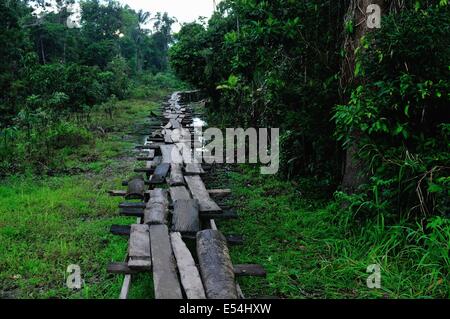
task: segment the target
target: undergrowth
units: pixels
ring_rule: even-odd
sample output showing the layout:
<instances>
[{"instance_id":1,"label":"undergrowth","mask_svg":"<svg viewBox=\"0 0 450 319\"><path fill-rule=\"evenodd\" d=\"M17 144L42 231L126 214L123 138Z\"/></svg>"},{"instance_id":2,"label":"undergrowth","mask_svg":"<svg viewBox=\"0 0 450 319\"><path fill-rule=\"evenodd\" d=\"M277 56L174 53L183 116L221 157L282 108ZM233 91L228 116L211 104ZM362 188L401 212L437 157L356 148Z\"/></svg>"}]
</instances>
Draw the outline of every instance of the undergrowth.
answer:
<instances>
[{"instance_id":1,"label":"undergrowth","mask_svg":"<svg viewBox=\"0 0 450 319\"><path fill-rule=\"evenodd\" d=\"M277 178L260 175L258 169L241 166L237 172L228 172L221 178L230 180L234 204L240 215L240 221L219 222L219 228L225 233L236 233L245 235L245 244L231 249L233 263L261 263L267 271L267 279L255 278L240 278L242 290L249 296L278 296L284 298L446 298L450 297L449 272L450 221L441 217L435 217L417 224L404 220L389 224L384 221L382 212L372 221L358 220L346 204L350 199L337 192L335 200L318 199L316 183L304 179L297 185ZM366 281L370 274L365 271L370 264L378 264L381 268L381 289L368 289Z\"/></svg>"},{"instance_id":2,"label":"undergrowth","mask_svg":"<svg viewBox=\"0 0 450 319\"><path fill-rule=\"evenodd\" d=\"M29 140L23 136L27 132L19 132L8 147L9 155L8 160L2 159L2 173L10 175L0 181L0 298L118 298L124 276L107 274L105 269L109 263L123 261L127 250L127 239L110 234L109 229L112 224L128 225L136 219L119 216L117 206L124 199L108 197L107 190L121 189L121 182L132 175L135 162L134 145L141 142L148 125L148 115L171 92L167 89L159 89L150 99L119 101L111 116L101 108L91 113L88 120L78 121L74 119L53 124L42 135L46 138ZM129 298L151 298L153 294L152 281L148 274L144 274L133 280ZM81 290L71 290L66 287L67 267L72 263L80 266L83 285ZM46 140L52 140L50 151L42 147Z\"/></svg>"}]
</instances>

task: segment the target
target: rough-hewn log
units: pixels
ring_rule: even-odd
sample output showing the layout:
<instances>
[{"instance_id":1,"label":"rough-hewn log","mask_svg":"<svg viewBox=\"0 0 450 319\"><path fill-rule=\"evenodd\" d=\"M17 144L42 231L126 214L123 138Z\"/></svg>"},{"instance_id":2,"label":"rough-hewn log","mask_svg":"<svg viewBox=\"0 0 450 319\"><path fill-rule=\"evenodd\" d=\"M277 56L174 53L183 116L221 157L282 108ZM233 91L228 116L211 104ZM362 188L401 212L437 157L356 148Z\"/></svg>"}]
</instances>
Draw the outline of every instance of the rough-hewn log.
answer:
<instances>
[{"instance_id":1,"label":"rough-hewn log","mask_svg":"<svg viewBox=\"0 0 450 319\"><path fill-rule=\"evenodd\" d=\"M127 194L126 194L125 198L128 199L144 199L145 183L144 179L143 178L139 176L132 179L128 182Z\"/></svg>"},{"instance_id":2,"label":"rough-hewn log","mask_svg":"<svg viewBox=\"0 0 450 319\"><path fill-rule=\"evenodd\" d=\"M234 272L225 238L219 230L206 229L197 233L197 252L201 274L207 297L210 299L237 299L238 297L235 282L235 277Z\"/></svg>"},{"instance_id":3,"label":"rough-hewn log","mask_svg":"<svg viewBox=\"0 0 450 319\"><path fill-rule=\"evenodd\" d=\"M168 206L168 198L167 191L163 189L155 189L150 191L150 198L144 211L144 223L149 224L167 224Z\"/></svg>"}]
</instances>

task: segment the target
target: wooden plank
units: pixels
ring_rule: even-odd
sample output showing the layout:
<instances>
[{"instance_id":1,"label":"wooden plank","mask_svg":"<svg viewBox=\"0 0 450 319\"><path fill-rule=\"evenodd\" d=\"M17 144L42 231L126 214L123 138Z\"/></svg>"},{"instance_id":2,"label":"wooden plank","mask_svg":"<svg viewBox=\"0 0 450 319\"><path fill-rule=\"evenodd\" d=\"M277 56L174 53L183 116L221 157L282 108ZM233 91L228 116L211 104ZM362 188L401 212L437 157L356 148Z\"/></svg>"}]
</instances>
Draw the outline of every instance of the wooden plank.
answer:
<instances>
[{"instance_id":1,"label":"wooden plank","mask_svg":"<svg viewBox=\"0 0 450 319\"><path fill-rule=\"evenodd\" d=\"M144 156L140 156L135 159L138 161L152 161L153 159L153 157Z\"/></svg>"},{"instance_id":2,"label":"wooden plank","mask_svg":"<svg viewBox=\"0 0 450 319\"><path fill-rule=\"evenodd\" d=\"M128 297L129 290L131 285L131 274L130 276L129 274L124 276L124 280L123 283L119 297L119 299L127 299Z\"/></svg>"},{"instance_id":3,"label":"wooden plank","mask_svg":"<svg viewBox=\"0 0 450 319\"><path fill-rule=\"evenodd\" d=\"M121 236L129 236L130 234L130 226L126 225L111 225L110 230L111 234ZM244 237L241 235L229 234L231 235L225 235L226 240L228 245L242 245L244 242ZM191 233L183 233L182 236L183 240L196 240L196 235Z\"/></svg>"},{"instance_id":4,"label":"wooden plank","mask_svg":"<svg viewBox=\"0 0 450 319\"><path fill-rule=\"evenodd\" d=\"M241 288L239 284L240 283L236 283L236 288L238 296L238 299L245 299L245 297Z\"/></svg>"},{"instance_id":5,"label":"wooden plank","mask_svg":"<svg viewBox=\"0 0 450 319\"><path fill-rule=\"evenodd\" d=\"M192 198L189 193L188 189L184 186L175 186L169 188L170 195L172 202L175 202L177 200L187 200Z\"/></svg>"},{"instance_id":6,"label":"wooden plank","mask_svg":"<svg viewBox=\"0 0 450 319\"><path fill-rule=\"evenodd\" d=\"M150 160L154 158L155 156L155 150L153 149L149 149L151 150L148 150L144 153L143 153L141 157L143 157L150 158Z\"/></svg>"},{"instance_id":7,"label":"wooden plank","mask_svg":"<svg viewBox=\"0 0 450 319\"><path fill-rule=\"evenodd\" d=\"M264 268L261 265L257 264L236 264L238 265L234 265L234 272L236 276L249 276L264 277L266 276L266 272Z\"/></svg>"},{"instance_id":8,"label":"wooden plank","mask_svg":"<svg viewBox=\"0 0 450 319\"><path fill-rule=\"evenodd\" d=\"M173 143L178 143L182 137L182 130L184 129L175 129L171 131L171 135L170 136Z\"/></svg>"},{"instance_id":9,"label":"wooden plank","mask_svg":"<svg viewBox=\"0 0 450 319\"><path fill-rule=\"evenodd\" d=\"M244 239L242 235L225 235L226 241L227 239L227 244L232 245L242 245L244 241ZM183 240L196 240L196 236L192 234L184 233L182 236Z\"/></svg>"},{"instance_id":10,"label":"wooden plank","mask_svg":"<svg viewBox=\"0 0 450 319\"><path fill-rule=\"evenodd\" d=\"M128 263L124 262L113 262L115 263L110 263L107 267L107 271L108 273L119 274L134 274L139 272L139 270L137 269L133 269L128 266Z\"/></svg>"},{"instance_id":11,"label":"wooden plank","mask_svg":"<svg viewBox=\"0 0 450 319\"><path fill-rule=\"evenodd\" d=\"M173 145L164 145L161 147L162 161L164 163L171 163L172 155L171 153L173 148Z\"/></svg>"},{"instance_id":12,"label":"wooden plank","mask_svg":"<svg viewBox=\"0 0 450 319\"><path fill-rule=\"evenodd\" d=\"M171 118L173 119L170 119L170 122L173 129L179 129L181 126L180 122L178 122L175 118Z\"/></svg>"},{"instance_id":13,"label":"wooden plank","mask_svg":"<svg viewBox=\"0 0 450 319\"><path fill-rule=\"evenodd\" d=\"M123 216L132 217L143 217L144 215L144 209L136 209L126 208L122 208L119 210L119 214Z\"/></svg>"},{"instance_id":14,"label":"wooden plank","mask_svg":"<svg viewBox=\"0 0 450 319\"><path fill-rule=\"evenodd\" d=\"M168 173L170 168L170 164L168 163L162 163L157 166L150 179L150 184L154 185L157 184L161 184L165 182L165 179Z\"/></svg>"},{"instance_id":15,"label":"wooden plank","mask_svg":"<svg viewBox=\"0 0 450 319\"><path fill-rule=\"evenodd\" d=\"M181 186L185 184L185 183L182 171L182 164L172 163L171 162L171 166L169 184L171 186Z\"/></svg>"},{"instance_id":16,"label":"wooden plank","mask_svg":"<svg viewBox=\"0 0 450 319\"><path fill-rule=\"evenodd\" d=\"M158 143L151 143L153 144L139 145L135 147L136 149L149 150L155 150L159 149L162 144Z\"/></svg>"},{"instance_id":17,"label":"wooden plank","mask_svg":"<svg viewBox=\"0 0 450 319\"><path fill-rule=\"evenodd\" d=\"M174 163L181 164L183 161L182 157L178 149L172 144L168 144L170 145L162 145L161 148L162 158L163 156L162 162L165 163Z\"/></svg>"},{"instance_id":18,"label":"wooden plank","mask_svg":"<svg viewBox=\"0 0 450 319\"><path fill-rule=\"evenodd\" d=\"M231 234L229 235L225 235L227 242L230 245L243 245L244 241L244 237L241 235Z\"/></svg>"},{"instance_id":19,"label":"wooden plank","mask_svg":"<svg viewBox=\"0 0 450 319\"><path fill-rule=\"evenodd\" d=\"M119 299L127 299L128 297L129 290L131 285L132 275L130 274L126 274L124 277L123 283L121 289L120 296L119 294ZM141 219L137 217L136 221L137 225L141 223ZM128 255L127 257L125 260L129 259L128 258Z\"/></svg>"},{"instance_id":20,"label":"wooden plank","mask_svg":"<svg viewBox=\"0 0 450 319\"><path fill-rule=\"evenodd\" d=\"M176 200L174 203L174 207L172 219L173 231L185 233L196 233L200 230L199 211L199 207L198 200L194 199L190 199L188 200Z\"/></svg>"},{"instance_id":21,"label":"wooden plank","mask_svg":"<svg viewBox=\"0 0 450 319\"><path fill-rule=\"evenodd\" d=\"M168 119L169 119L169 121L172 125L173 128L173 122L170 120L175 120L178 116L178 114L169 113L165 113L168 115L164 116Z\"/></svg>"},{"instance_id":22,"label":"wooden plank","mask_svg":"<svg viewBox=\"0 0 450 319\"><path fill-rule=\"evenodd\" d=\"M155 169L153 168L137 168L133 170L135 171L134 172L138 173L142 173L151 174L153 173Z\"/></svg>"},{"instance_id":23,"label":"wooden plank","mask_svg":"<svg viewBox=\"0 0 450 319\"><path fill-rule=\"evenodd\" d=\"M164 138L158 137L149 137L148 136L147 141L151 142L155 142L159 143L164 142Z\"/></svg>"},{"instance_id":24,"label":"wooden plank","mask_svg":"<svg viewBox=\"0 0 450 319\"><path fill-rule=\"evenodd\" d=\"M204 288L201 280L199 272L195 264L195 262L189 250L186 245L183 241L180 233L176 232L170 234L172 247L177 264L180 275L181 282L183 286L185 292L188 299L206 299Z\"/></svg>"},{"instance_id":25,"label":"wooden plank","mask_svg":"<svg viewBox=\"0 0 450 319\"><path fill-rule=\"evenodd\" d=\"M155 294L155 299L182 299L182 293L176 270L175 261L172 251L167 225L150 225L150 238L153 267L153 275Z\"/></svg>"},{"instance_id":26,"label":"wooden plank","mask_svg":"<svg viewBox=\"0 0 450 319\"><path fill-rule=\"evenodd\" d=\"M200 163L186 163L185 170L185 174L188 175L195 175L204 174L205 172L202 167Z\"/></svg>"},{"instance_id":27,"label":"wooden plank","mask_svg":"<svg viewBox=\"0 0 450 319\"><path fill-rule=\"evenodd\" d=\"M151 134L152 137L163 139L163 136L161 127L156 127L154 131Z\"/></svg>"},{"instance_id":28,"label":"wooden plank","mask_svg":"<svg viewBox=\"0 0 450 319\"><path fill-rule=\"evenodd\" d=\"M192 153L191 144L189 143L184 142L180 142L175 144L177 148L181 155L182 159L184 163L190 163L193 161L193 157Z\"/></svg>"},{"instance_id":29,"label":"wooden plank","mask_svg":"<svg viewBox=\"0 0 450 319\"><path fill-rule=\"evenodd\" d=\"M172 133L172 131L167 129L163 131L164 138L164 142L167 144L172 144L174 143L171 137Z\"/></svg>"},{"instance_id":30,"label":"wooden plank","mask_svg":"<svg viewBox=\"0 0 450 319\"><path fill-rule=\"evenodd\" d=\"M238 297L235 282L235 277L234 272L225 238L219 230L207 229L197 233L197 253L201 275L208 299L237 299Z\"/></svg>"},{"instance_id":31,"label":"wooden plank","mask_svg":"<svg viewBox=\"0 0 450 319\"><path fill-rule=\"evenodd\" d=\"M111 196L116 197L124 197L127 193L127 191L119 190L111 190L109 192L108 190L108 194Z\"/></svg>"},{"instance_id":32,"label":"wooden plank","mask_svg":"<svg viewBox=\"0 0 450 319\"><path fill-rule=\"evenodd\" d=\"M130 234L130 226L124 225L111 225L110 230L111 233L115 235L125 236L129 236Z\"/></svg>"},{"instance_id":33,"label":"wooden plank","mask_svg":"<svg viewBox=\"0 0 450 319\"><path fill-rule=\"evenodd\" d=\"M229 189L209 189L208 192L211 197L216 198L223 198L228 196L231 195L231 190Z\"/></svg>"},{"instance_id":34,"label":"wooden plank","mask_svg":"<svg viewBox=\"0 0 450 319\"><path fill-rule=\"evenodd\" d=\"M147 207L145 202L124 202L119 204L119 208L125 208L136 209L140 208L141 209L145 209Z\"/></svg>"},{"instance_id":35,"label":"wooden plank","mask_svg":"<svg viewBox=\"0 0 450 319\"><path fill-rule=\"evenodd\" d=\"M130 230L130 235L128 251L129 258L128 265L131 269L150 270L151 268L150 240L149 229L148 225L144 224L132 224Z\"/></svg>"},{"instance_id":36,"label":"wooden plank","mask_svg":"<svg viewBox=\"0 0 450 319\"><path fill-rule=\"evenodd\" d=\"M152 159L154 160L148 161L146 163L146 168L156 168L160 163L161 165L162 159L162 157L161 156L157 156Z\"/></svg>"},{"instance_id":37,"label":"wooden plank","mask_svg":"<svg viewBox=\"0 0 450 319\"><path fill-rule=\"evenodd\" d=\"M122 186L128 186L128 181L122 181ZM150 185L150 182L149 181L145 181L145 185Z\"/></svg>"},{"instance_id":38,"label":"wooden plank","mask_svg":"<svg viewBox=\"0 0 450 319\"><path fill-rule=\"evenodd\" d=\"M162 127L165 129L169 129L173 126L172 125L169 121L167 124Z\"/></svg>"},{"instance_id":39,"label":"wooden plank","mask_svg":"<svg viewBox=\"0 0 450 319\"><path fill-rule=\"evenodd\" d=\"M185 176L185 180L193 197L199 200L200 212L221 212L222 210L210 197L208 192L205 187L205 186L199 175L195 175L191 176Z\"/></svg>"},{"instance_id":40,"label":"wooden plank","mask_svg":"<svg viewBox=\"0 0 450 319\"><path fill-rule=\"evenodd\" d=\"M239 264L233 266L233 272L236 277L246 277L244 276L253 277L266 277L267 275L266 271L261 265L255 264ZM129 267L127 263L122 263L112 263L108 265L107 270L109 273L120 274L134 274L141 271L140 269L133 269ZM172 242L172 246L174 249L175 257L177 256L175 252L175 247L173 247L173 240ZM173 233L170 235L176 234L180 234L178 233Z\"/></svg>"},{"instance_id":41,"label":"wooden plank","mask_svg":"<svg viewBox=\"0 0 450 319\"><path fill-rule=\"evenodd\" d=\"M168 197L167 190L163 189L155 189L150 191L150 198L144 211L144 224L167 224L168 208Z\"/></svg>"},{"instance_id":42,"label":"wooden plank","mask_svg":"<svg viewBox=\"0 0 450 319\"><path fill-rule=\"evenodd\" d=\"M200 218L212 218L229 220L230 219L236 219L239 217L235 210L230 209L226 209L218 212L200 212Z\"/></svg>"},{"instance_id":43,"label":"wooden plank","mask_svg":"<svg viewBox=\"0 0 450 319\"><path fill-rule=\"evenodd\" d=\"M199 215L200 219L205 220L213 218L218 219L224 220L237 219L238 217L237 213L235 211L231 210L225 210L221 212L200 212ZM140 208L120 208L119 213L120 215L127 216L143 217L144 215L144 209Z\"/></svg>"}]
</instances>

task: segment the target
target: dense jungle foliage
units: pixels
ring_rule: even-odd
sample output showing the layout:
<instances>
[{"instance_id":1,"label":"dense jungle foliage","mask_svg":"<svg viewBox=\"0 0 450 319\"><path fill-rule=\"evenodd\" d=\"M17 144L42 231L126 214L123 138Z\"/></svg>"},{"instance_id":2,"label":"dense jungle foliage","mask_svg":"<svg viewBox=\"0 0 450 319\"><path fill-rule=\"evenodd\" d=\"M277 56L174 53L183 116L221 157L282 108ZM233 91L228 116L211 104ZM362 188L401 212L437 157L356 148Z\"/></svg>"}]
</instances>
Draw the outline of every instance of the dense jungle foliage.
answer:
<instances>
[{"instance_id":1,"label":"dense jungle foliage","mask_svg":"<svg viewBox=\"0 0 450 319\"><path fill-rule=\"evenodd\" d=\"M450 203L450 6L447 0L433 1L353 1L224 0L210 20L185 25L176 36L176 42L169 52L171 65L180 78L208 92L212 99L209 108L214 122L226 127L280 127L281 176L301 185L300 192L312 189L317 193L334 194L334 202L325 215L345 233L344 237L370 244L365 250L383 265L384 273L402 273L399 277L423 283L428 288L415 293L449 296ZM381 6L381 28L367 29L364 11L369 2ZM339 252L336 256L352 256L355 248L346 248L337 243L331 245ZM420 275L414 280L405 268L412 269Z\"/></svg>"},{"instance_id":2,"label":"dense jungle foliage","mask_svg":"<svg viewBox=\"0 0 450 319\"><path fill-rule=\"evenodd\" d=\"M234 125L281 128L282 172L286 177L313 176L331 190L335 190L344 174L345 150L350 145L357 145L357 159L363 163L358 174L365 177L352 201L360 215L366 215L383 210L396 220L407 215L426 216L448 214L450 206L449 195L450 44L450 14L448 1L385 1L381 29L365 33L358 41L350 81L344 79L343 60L347 58L345 40L356 35L358 25L365 23L349 16L350 4L364 1L236 1L222 1L217 11L208 23L200 22L185 25L176 37L176 44L170 49L170 62L178 76L192 84L207 91L213 100L211 108L225 125Z\"/></svg>"},{"instance_id":3,"label":"dense jungle foliage","mask_svg":"<svg viewBox=\"0 0 450 319\"><path fill-rule=\"evenodd\" d=\"M178 34L171 31L176 20L165 13L138 12L114 0L1 0L0 11L0 249L0 297L116 298L122 282L118 276L111 285L104 266L112 259L122 261L127 242L106 232L111 224L134 222L114 214L120 199L107 197L107 190L116 188L134 169L134 146L142 136L131 130L146 130L148 112L156 111L171 90L198 88L207 94L207 124L218 127L280 127L280 170L277 176L260 175L256 166L244 165L219 169L212 188L231 188L233 196L228 203L239 211L240 221L220 221L221 231L245 235L245 245L229 249L234 263L259 262L267 271L267 278L242 278L241 286L249 297L271 295L287 298L419 298L450 297L450 1L446 0L222 0L210 19L184 24ZM72 292L60 283L64 283L66 262L82 263L85 279L83 290ZM382 271L382 290L366 287L367 265L379 264ZM373 2L381 7L381 28L367 28L365 7ZM130 296L149 297L149 280L141 280ZM74 3L80 5L79 20L72 11ZM191 104L202 108L203 102Z\"/></svg>"},{"instance_id":4,"label":"dense jungle foliage","mask_svg":"<svg viewBox=\"0 0 450 319\"><path fill-rule=\"evenodd\" d=\"M166 14L135 11L114 1L89 0L80 2L81 10L81 21L77 21L76 11L71 10L74 0L32 1L5 0L0 2L0 57L0 129L1 133L0 154L0 175L7 175L28 170L40 172L50 171L58 166L53 157L64 148L93 142L92 131L96 129L95 123L90 122L90 113L103 110L106 116L112 117L118 101L129 97L144 98L160 87L174 82L173 78L165 73L168 68L167 53L169 45L172 40L171 27L175 20Z\"/></svg>"}]
</instances>

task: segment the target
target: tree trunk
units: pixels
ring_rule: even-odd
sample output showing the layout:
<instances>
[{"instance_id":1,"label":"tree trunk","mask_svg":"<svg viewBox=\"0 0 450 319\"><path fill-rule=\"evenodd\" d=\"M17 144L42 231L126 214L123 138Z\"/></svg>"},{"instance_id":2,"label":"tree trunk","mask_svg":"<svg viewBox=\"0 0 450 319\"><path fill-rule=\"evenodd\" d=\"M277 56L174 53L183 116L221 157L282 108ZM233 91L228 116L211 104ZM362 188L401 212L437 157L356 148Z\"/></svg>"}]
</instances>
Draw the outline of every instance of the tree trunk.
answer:
<instances>
[{"instance_id":1,"label":"tree trunk","mask_svg":"<svg viewBox=\"0 0 450 319\"><path fill-rule=\"evenodd\" d=\"M351 91L356 85L364 83L364 78L355 78L354 74L356 59L355 51L360 45L361 38L371 31L376 30L368 28L367 23L368 14L366 12L368 6L372 4L380 5L381 11L381 20L387 8L387 1L383 0L351 0L347 13L344 19L345 26L352 24L353 30L353 34L346 34L344 45L345 56L341 66L341 76L340 83L343 94L347 99ZM351 135L353 142L346 150L344 174L341 186L346 191L351 193L355 191L359 186L367 181L368 176L364 175L362 171L363 163L357 157L360 132L355 132Z\"/></svg>"},{"instance_id":2,"label":"tree trunk","mask_svg":"<svg viewBox=\"0 0 450 319\"><path fill-rule=\"evenodd\" d=\"M40 36L40 42L41 50L42 60L43 64L46 64L45 52L44 48L43 39L42 41L42 36Z\"/></svg>"}]
</instances>

